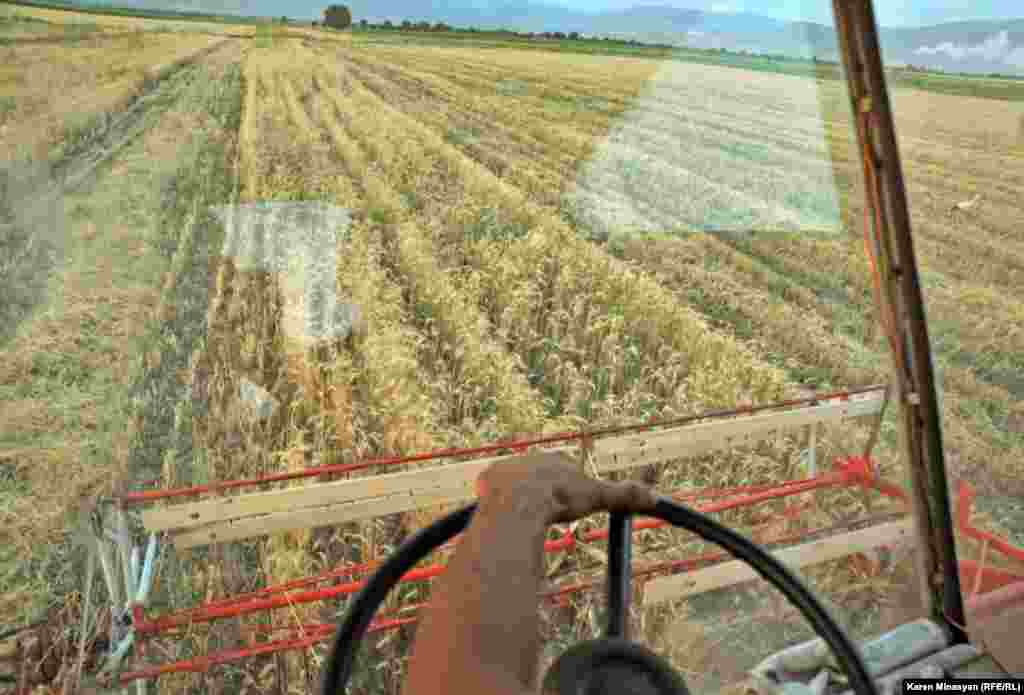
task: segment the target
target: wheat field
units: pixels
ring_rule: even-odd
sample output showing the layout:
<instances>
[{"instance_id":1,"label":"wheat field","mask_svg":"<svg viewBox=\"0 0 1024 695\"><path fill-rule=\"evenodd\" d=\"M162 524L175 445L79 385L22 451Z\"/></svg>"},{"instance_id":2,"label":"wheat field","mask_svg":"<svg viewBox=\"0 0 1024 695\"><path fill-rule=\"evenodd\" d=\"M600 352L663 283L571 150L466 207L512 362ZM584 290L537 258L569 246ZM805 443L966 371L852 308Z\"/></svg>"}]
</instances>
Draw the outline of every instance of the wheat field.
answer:
<instances>
[{"instance_id":1,"label":"wheat field","mask_svg":"<svg viewBox=\"0 0 1024 695\"><path fill-rule=\"evenodd\" d=\"M0 420L12 435L0 439L0 463L11 464L9 539L28 558L27 527L59 543L67 535L67 513L97 491L153 478L171 487L543 434L628 424L890 381L891 363L878 324L862 235L864 209L860 163L843 83L641 57L376 43L299 28L244 40L204 35L111 35L77 47L74 75L53 46L15 46L0 75L18 105L4 116L2 147L33 144L36 156L72 157L91 140L70 147L69 113L116 115L141 90L164 90L168 75L191 71L168 91L167 112L99 178L107 187L69 197L68 255L55 269L66 301L27 317L0 350ZM1024 301L1024 237L1015 221L1023 178L1022 103L895 89L892 94L942 399L944 437L950 476L974 481L983 496L1011 494L1024 473ZM224 253L224 224L212 208L267 203L329 203L348 215L330 264L336 296L358 309L359 320L344 339L311 343L290 318L288 281ZM384 555L446 509L428 509L367 522L296 532L191 554L167 569L163 607L178 608ZM655 466L642 479L664 491L772 483L803 476L800 437L787 435L718 455ZM719 665L694 613L728 610L683 602L636 618L641 634L699 683L722 685L738 679L756 652ZM160 690L311 692L324 652L320 645L303 653L255 659L226 671L162 677ZM839 560L802 573L856 633L879 627L854 620L897 575ZM374 635L352 692L397 693L413 628ZM598 634L600 596L596 592L544 610L548 663L567 643ZM854 490L818 492L816 505L799 523L783 521L779 534L823 526L872 512ZM251 616L189 633L178 656L234 647L262 623ZM861 452L872 422L823 426L818 439L819 461ZM639 533L635 544L645 560L678 559L703 547L683 534L664 529ZM152 210L146 220L105 225L70 213L127 194ZM553 586L601 573L600 548L548 558ZM873 452L885 476L904 484L895 412L890 408ZM47 590L47 579L9 571L0 606L14 620L28 593ZM342 605L293 607L273 619L281 627L335 620ZM270 417L253 418L238 395L253 383L277 405ZM135 270L86 272L105 248L141 264ZM40 351L81 360L82 377L40 368ZM427 585L409 585L388 601L391 610L427 599ZM974 522L1002 533L1019 533L1003 519L979 514ZM120 321L103 309L110 293L131 280L131 290L118 294ZM720 518L747 530L756 515L733 510ZM118 335L102 347L81 338L88 318L90 333ZM44 395L55 386L74 391L75 418L68 400ZM132 366L96 381L111 360ZM118 409L90 419L117 392ZM64 440L32 437L64 426ZM980 205L954 211L978 193ZM87 447L94 466L78 462Z\"/></svg>"}]
</instances>

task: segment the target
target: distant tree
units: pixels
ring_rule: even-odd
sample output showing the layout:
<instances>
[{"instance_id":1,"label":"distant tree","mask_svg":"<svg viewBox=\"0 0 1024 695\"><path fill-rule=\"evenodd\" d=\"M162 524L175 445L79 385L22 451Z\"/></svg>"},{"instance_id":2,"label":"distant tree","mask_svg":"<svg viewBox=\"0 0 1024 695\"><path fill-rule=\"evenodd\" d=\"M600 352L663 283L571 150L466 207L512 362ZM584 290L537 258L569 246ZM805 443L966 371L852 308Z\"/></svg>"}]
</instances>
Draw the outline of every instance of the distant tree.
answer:
<instances>
[{"instance_id":1,"label":"distant tree","mask_svg":"<svg viewBox=\"0 0 1024 695\"><path fill-rule=\"evenodd\" d=\"M317 21L313 21L312 24L313 27L317 27L319 26L319 22Z\"/></svg>"},{"instance_id":2,"label":"distant tree","mask_svg":"<svg viewBox=\"0 0 1024 695\"><path fill-rule=\"evenodd\" d=\"M566 36L563 32L557 31L552 36L556 39L564 39L567 37Z\"/></svg>"},{"instance_id":3,"label":"distant tree","mask_svg":"<svg viewBox=\"0 0 1024 695\"><path fill-rule=\"evenodd\" d=\"M284 24L288 23L288 18L284 16L283 15L280 19L280 23Z\"/></svg>"},{"instance_id":4,"label":"distant tree","mask_svg":"<svg viewBox=\"0 0 1024 695\"><path fill-rule=\"evenodd\" d=\"M393 23L389 20L385 20L382 24L384 28L389 29L393 28Z\"/></svg>"},{"instance_id":5,"label":"distant tree","mask_svg":"<svg viewBox=\"0 0 1024 695\"><path fill-rule=\"evenodd\" d=\"M336 29L345 29L350 27L352 23L351 13L348 7L344 5L330 5L324 12L324 17L323 22L325 26Z\"/></svg>"},{"instance_id":6,"label":"distant tree","mask_svg":"<svg viewBox=\"0 0 1024 695\"><path fill-rule=\"evenodd\" d=\"M406 30L410 29L413 27L413 23L409 20L403 20L401 24L401 27Z\"/></svg>"},{"instance_id":7,"label":"distant tree","mask_svg":"<svg viewBox=\"0 0 1024 695\"><path fill-rule=\"evenodd\" d=\"M580 36L579 32L569 32L568 38L572 40L579 40Z\"/></svg>"},{"instance_id":8,"label":"distant tree","mask_svg":"<svg viewBox=\"0 0 1024 695\"><path fill-rule=\"evenodd\" d=\"M446 24L439 21L434 24L433 29L434 31L441 32L447 31L451 28Z\"/></svg>"},{"instance_id":9,"label":"distant tree","mask_svg":"<svg viewBox=\"0 0 1024 695\"><path fill-rule=\"evenodd\" d=\"M365 29L368 25L368 21L365 19L361 19L359 23L361 28Z\"/></svg>"},{"instance_id":10,"label":"distant tree","mask_svg":"<svg viewBox=\"0 0 1024 695\"><path fill-rule=\"evenodd\" d=\"M422 31L430 31L431 27L430 23L426 21L421 21L416 24L416 29Z\"/></svg>"}]
</instances>

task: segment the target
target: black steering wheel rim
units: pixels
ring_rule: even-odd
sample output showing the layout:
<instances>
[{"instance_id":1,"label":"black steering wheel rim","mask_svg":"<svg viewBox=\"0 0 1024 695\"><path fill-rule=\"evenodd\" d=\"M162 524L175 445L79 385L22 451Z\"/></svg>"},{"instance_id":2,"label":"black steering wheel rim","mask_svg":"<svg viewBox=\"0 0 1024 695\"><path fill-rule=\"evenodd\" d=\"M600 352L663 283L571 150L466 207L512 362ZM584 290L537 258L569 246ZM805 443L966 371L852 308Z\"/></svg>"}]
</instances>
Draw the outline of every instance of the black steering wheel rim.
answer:
<instances>
[{"instance_id":1,"label":"black steering wheel rim","mask_svg":"<svg viewBox=\"0 0 1024 695\"><path fill-rule=\"evenodd\" d=\"M811 624L817 634L825 640L848 677L850 686L857 695L879 695L875 685L856 646L799 578L772 556L744 537L701 513L661 497L653 510L645 514L696 534L702 538L718 545L749 565L762 577L783 593ZM477 508L475 503L446 516L418 532L404 543L379 567L360 592L339 626L323 673L320 692L324 695L341 695L348 682L358 647L376 611L400 578L431 552L465 530Z\"/></svg>"}]
</instances>

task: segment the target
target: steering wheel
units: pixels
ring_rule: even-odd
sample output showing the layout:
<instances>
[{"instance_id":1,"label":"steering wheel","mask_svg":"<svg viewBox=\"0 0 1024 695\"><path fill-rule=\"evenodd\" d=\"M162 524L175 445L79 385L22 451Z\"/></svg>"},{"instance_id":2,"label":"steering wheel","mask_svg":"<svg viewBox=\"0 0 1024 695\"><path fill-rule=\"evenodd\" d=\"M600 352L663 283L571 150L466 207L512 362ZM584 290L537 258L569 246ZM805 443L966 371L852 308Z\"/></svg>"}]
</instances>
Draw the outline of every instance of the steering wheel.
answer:
<instances>
[{"instance_id":1,"label":"steering wheel","mask_svg":"<svg viewBox=\"0 0 1024 695\"><path fill-rule=\"evenodd\" d=\"M630 684L623 692L689 695L680 675L651 650L627 640L627 631L630 596L631 515L612 513L609 532L607 588L608 615L606 637L576 644L561 655L544 677L545 692L578 695L599 691L601 684ZM722 547L757 571L795 605L832 650L856 695L879 695L857 648L815 597L793 573L757 545L705 515L661 497L652 511L646 514L693 533ZM359 593L337 631L321 682L321 695L344 695L359 643L378 608L403 575L434 550L465 530L478 506L473 504L438 520L406 541L377 570Z\"/></svg>"}]
</instances>

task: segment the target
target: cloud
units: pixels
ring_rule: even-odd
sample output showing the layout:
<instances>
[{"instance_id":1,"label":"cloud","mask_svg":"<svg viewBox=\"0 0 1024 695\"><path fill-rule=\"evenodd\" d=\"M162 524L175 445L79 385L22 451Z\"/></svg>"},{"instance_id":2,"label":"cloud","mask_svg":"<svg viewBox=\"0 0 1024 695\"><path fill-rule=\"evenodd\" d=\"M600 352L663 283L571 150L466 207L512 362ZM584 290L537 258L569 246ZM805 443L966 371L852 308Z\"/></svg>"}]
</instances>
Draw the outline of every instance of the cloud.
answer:
<instances>
[{"instance_id":1,"label":"cloud","mask_svg":"<svg viewBox=\"0 0 1024 695\"><path fill-rule=\"evenodd\" d=\"M1013 56L1019 60L1020 47L1015 50L1010 41L1008 32L1004 30L995 35L991 36L980 44L972 45L955 44L951 42L945 42L932 47L926 46L920 47L914 52L919 55L934 55L945 54L954 60L961 61L967 58L981 58L988 61L993 62Z\"/></svg>"},{"instance_id":2,"label":"cloud","mask_svg":"<svg viewBox=\"0 0 1024 695\"><path fill-rule=\"evenodd\" d=\"M1004 62L1010 65L1020 68L1024 68L1024 47L1018 47L1005 56Z\"/></svg>"},{"instance_id":3,"label":"cloud","mask_svg":"<svg viewBox=\"0 0 1024 695\"><path fill-rule=\"evenodd\" d=\"M723 2L715 2L710 7L710 11L717 13L731 13L741 11L742 8L739 8L735 3Z\"/></svg>"}]
</instances>

